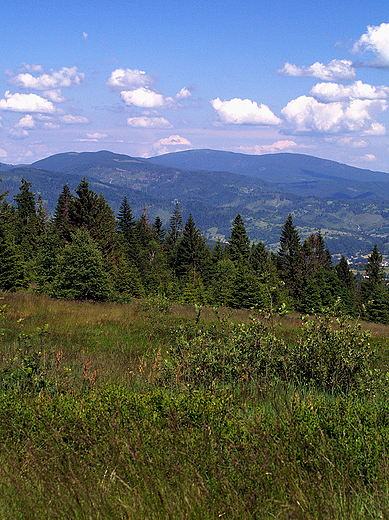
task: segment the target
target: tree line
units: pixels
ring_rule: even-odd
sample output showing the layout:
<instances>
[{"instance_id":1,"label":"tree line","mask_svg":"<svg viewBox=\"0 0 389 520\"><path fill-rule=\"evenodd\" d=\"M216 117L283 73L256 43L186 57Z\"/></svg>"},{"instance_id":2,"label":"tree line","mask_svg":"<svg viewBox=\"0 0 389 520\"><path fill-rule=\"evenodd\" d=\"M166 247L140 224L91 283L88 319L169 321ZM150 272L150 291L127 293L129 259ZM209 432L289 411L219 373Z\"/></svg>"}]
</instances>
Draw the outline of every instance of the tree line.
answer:
<instances>
[{"instance_id":1,"label":"tree line","mask_svg":"<svg viewBox=\"0 0 389 520\"><path fill-rule=\"evenodd\" d=\"M343 255L338 264L334 266L321 232L313 233L303 242L290 213L281 230L278 253L270 253L262 242L253 245L248 237L242 217L238 214L232 223L230 235L226 244L218 242L211 250L191 214L184 222L177 202L166 229L158 216L152 223L145 207L140 217L135 219L128 201L125 196L116 216L102 194L95 194L84 177L73 194L66 184L61 191L53 214L51 218L41 197L36 198L30 183L23 179L13 204L6 200L7 193L0 194L0 290L16 290L30 286L37 291L59 298L102 301L108 300L123 301L136 297L160 296L170 300L191 304L241 308L254 308L263 312L279 312L281 308L309 313L340 301L343 311L351 315L361 315L368 320L389 323L388 293L381 264L382 258L376 245L368 259L365 276L358 284Z\"/></svg>"}]
</instances>

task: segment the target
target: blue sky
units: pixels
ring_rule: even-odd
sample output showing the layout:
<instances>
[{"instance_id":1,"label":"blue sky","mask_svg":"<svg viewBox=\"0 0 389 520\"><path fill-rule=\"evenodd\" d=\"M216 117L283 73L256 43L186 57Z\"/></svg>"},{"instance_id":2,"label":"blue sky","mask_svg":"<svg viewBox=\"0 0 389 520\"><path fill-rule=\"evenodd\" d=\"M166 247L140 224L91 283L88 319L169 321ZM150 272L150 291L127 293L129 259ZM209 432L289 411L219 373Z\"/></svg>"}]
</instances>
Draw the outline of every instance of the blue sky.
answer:
<instances>
[{"instance_id":1,"label":"blue sky","mask_svg":"<svg viewBox=\"0 0 389 520\"><path fill-rule=\"evenodd\" d=\"M320 2L277 0L257 2L152 0L112 1L37 0L31 5L15 0L0 6L2 49L0 60L0 161L13 164L28 163L59 152L108 150L143 157L192 148L209 148L253 154L285 152L304 153L374 170L389 171L389 5L381 0L346 2L324 0Z\"/></svg>"}]
</instances>

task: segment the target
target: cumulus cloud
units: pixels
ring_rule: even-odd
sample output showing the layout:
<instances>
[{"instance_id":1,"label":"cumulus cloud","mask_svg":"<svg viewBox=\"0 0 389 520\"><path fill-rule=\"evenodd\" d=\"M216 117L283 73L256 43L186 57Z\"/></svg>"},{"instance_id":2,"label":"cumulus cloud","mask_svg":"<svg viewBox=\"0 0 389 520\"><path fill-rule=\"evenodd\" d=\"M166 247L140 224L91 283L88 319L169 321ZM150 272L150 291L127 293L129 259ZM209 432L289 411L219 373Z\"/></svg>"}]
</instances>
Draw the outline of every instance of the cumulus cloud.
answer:
<instances>
[{"instance_id":1,"label":"cumulus cloud","mask_svg":"<svg viewBox=\"0 0 389 520\"><path fill-rule=\"evenodd\" d=\"M5 159L6 159L8 155L7 151L4 151L6 150L0 148L0 158Z\"/></svg>"},{"instance_id":2,"label":"cumulus cloud","mask_svg":"<svg viewBox=\"0 0 389 520\"><path fill-rule=\"evenodd\" d=\"M65 124L84 124L89 123L89 121L86 117L82 116L76 116L69 114L65 114L67 115L62 116L59 118L60 122L64 123Z\"/></svg>"},{"instance_id":3,"label":"cumulus cloud","mask_svg":"<svg viewBox=\"0 0 389 520\"><path fill-rule=\"evenodd\" d=\"M329 64L325 64L318 62L316 62L312 65L308 67L304 66L297 66L287 62L282 69L277 70L278 73L286 76L305 77L309 77L311 76L319 79L323 81L348 81L355 78L355 69L352 62L348 60L340 60L334 59Z\"/></svg>"},{"instance_id":4,"label":"cumulus cloud","mask_svg":"<svg viewBox=\"0 0 389 520\"><path fill-rule=\"evenodd\" d=\"M192 93L191 93L194 89L193 85L189 87L183 87L180 91L180 92L175 95L177 96L175 96L177 100L183 100L192 97Z\"/></svg>"},{"instance_id":5,"label":"cumulus cloud","mask_svg":"<svg viewBox=\"0 0 389 520\"><path fill-rule=\"evenodd\" d=\"M350 99L366 99L370 100L379 99L383 100L389 98L389 87L383 86L376 87L371 85L362 83L362 81L357 81L347 86L335 83L320 83L316 85L311 89L310 94L318 100L325 103L337 101L346 101Z\"/></svg>"},{"instance_id":6,"label":"cumulus cloud","mask_svg":"<svg viewBox=\"0 0 389 520\"><path fill-rule=\"evenodd\" d=\"M141 116L137 117L129 117L127 120L127 124L132 127L137 128L172 128L171 122L162 117L152 117Z\"/></svg>"},{"instance_id":7,"label":"cumulus cloud","mask_svg":"<svg viewBox=\"0 0 389 520\"><path fill-rule=\"evenodd\" d=\"M117 90L121 90L126 89L133 90L137 88L149 86L153 83L153 79L147 75L145 71L141 71L136 69L125 69L119 68L112 72L107 82L107 85L112 88Z\"/></svg>"},{"instance_id":8,"label":"cumulus cloud","mask_svg":"<svg viewBox=\"0 0 389 520\"><path fill-rule=\"evenodd\" d=\"M88 33L84 32L83 33L83 39L86 40L87 40L88 36Z\"/></svg>"},{"instance_id":9,"label":"cumulus cloud","mask_svg":"<svg viewBox=\"0 0 389 520\"><path fill-rule=\"evenodd\" d=\"M364 159L363 160L371 162L376 161L376 158L374 154L366 154L360 159Z\"/></svg>"},{"instance_id":10,"label":"cumulus cloud","mask_svg":"<svg viewBox=\"0 0 389 520\"><path fill-rule=\"evenodd\" d=\"M362 35L360 39L355 43L353 48L354 52L359 52L369 51L373 53L375 57L375 59L369 62L362 63L358 63L359 66L366 66L384 68L389 68L389 23L383 23L378 26L368 26L366 33Z\"/></svg>"},{"instance_id":11,"label":"cumulus cloud","mask_svg":"<svg viewBox=\"0 0 389 520\"><path fill-rule=\"evenodd\" d=\"M7 81L11 84L21 88L33 90L46 91L67 87L79 86L85 78L85 74L78 71L77 66L71 67L63 67L58 71L52 71L51 74L42 74L38 76L34 76L29 73L18 74Z\"/></svg>"},{"instance_id":12,"label":"cumulus cloud","mask_svg":"<svg viewBox=\"0 0 389 520\"><path fill-rule=\"evenodd\" d=\"M31 72L39 73L43 73L44 71L44 69L42 65L36 64L27 64L23 63L20 69L21 70Z\"/></svg>"},{"instance_id":13,"label":"cumulus cloud","mask_svg":"<svg viewBox=\"0 0 389 520\"><path fill-rule=\"evenodd\" d=\"M383 100L371 100L353 99L347 102L340 102L322 103L313 97L302 96L290 102L282 109L281 113L287 126L283 130L284 133L298 134L311 133L334 134L352 132L360 132L372 135L381 135L385 133L385 127L374 120L378 114L387 109L387 103Z\"/></svg>"},{"instance_id":14,"label":"cumulus cloud","mask_svg":"<svg viewBox=\"0 0 389 520\"><path fill-rule=\"evenodd\" d=\"M33 118L30 114L27 114L26 116L20 119L16 126L20 128L28 128L30 129L35 127L35 122Z\"/></svg>"},{"instance_id":15,"label":"cumulus cloud","mask_svg":"<svg viewBox=\"0 0 389 520\"><path fill-rule=\"evenodd\" d=\"M60 125L56 123L52 122L47 122L43 123L43 128L46 130L52 130L59 129L60 127Z\"/></svg>"},{"instance_id":16,"label":"cumulus cloud","mask_svg":"<svg viewBox=\"0 0 389 520\"><path fill-rule=\"evenodd\" d=\"M361 139L356 138L348 136L343 136L341 137L338 136L334 137L328 137L324 138L325 142L333 143L344 148L345 147L359 149L368 147L369 145L367 142Z\"/></svg>"},{"instance_id":17,"label":"cumulus cloud","mask_svg":"<svg viewBox=\"0 0 389 520\"><path fill-rule=\"evenodd\" d=\"M12 139L18 140L25 139L29 134L27 130L20 128L11 128L8 133L9 137Z\"/></svg>"},{"instance_id":18,"label":"cumulus cloud","mask_svg":"<svg viewBox=\"0 0 389 520\"><path fill-rule=\"evenodd\" d=\"M159 108L165 105L164 96L146 87L142 87L136 90L126 91L121 91L120 94L123 100L127 105L139 107L144 108Z\"/></svg>"},{"instance_id":19,"label":"cumulus cloud","mask_svg":"<svg viewBox=\"0 0 389 520\"><path fill-rule=\"evenodd\" d=\"M266 105L262 104L258 106L258 104L248 99L243 99L235 98L228 101L222 101L218 98L211 101L211 105L216 111L221 121L222 122L228 124L240 124L263 125L279 125L281 121Z\"/></svg>"},{"instance_id":20,"label":"cumulus cloud","mask_svg":"<svg viewBox=\"0 0 389 520\"><path fill-rule=\"evenodd\" d=\"M55 89L53 90L45 91L44 90L43 95L51 101L57 103L63 102L67 100L67 98L62 94L61 89Z\"/></svg>"},{"instance_id":21,"label":"cumulus cloud","mask_svg":"<svg viewBox=\"0 0 389 520\"><path fill-rule=\"evenodd\" d=\"M247 153L258 155L269 153L275 153L291 149L299 145L295 141L287 140L280 140L270 145L262 145L246 146L242 146L238 147L238 150Z\"/></svg>"},{"instance_id":22,"label":"cumulus cloud","mask_svg":"<svg viewBox=\"0 0 389 520\"><path fill-rule=\"evenodd\" d=\"M28 94L22 94L18 93L12 94L7 90L5 94L5 99L0 99L0 110L6 110L8 111L34 113L32 112L48 113L52 113L56 111L52 102L37 95L32 93Z\"/></svg>"},{"instance_id":23,"label":"cumulus cloud","mask_svg":"<svg viewBox=\"0 0 389 520\"><path fill-rule=\"evenodd\" d=\"M192 147L190 141L185 138L178 135L172 135L167 138L161 139L155 143L154 142L153 148L154 152L161 154L184 150Z\"/></svg>"}]
</instances>

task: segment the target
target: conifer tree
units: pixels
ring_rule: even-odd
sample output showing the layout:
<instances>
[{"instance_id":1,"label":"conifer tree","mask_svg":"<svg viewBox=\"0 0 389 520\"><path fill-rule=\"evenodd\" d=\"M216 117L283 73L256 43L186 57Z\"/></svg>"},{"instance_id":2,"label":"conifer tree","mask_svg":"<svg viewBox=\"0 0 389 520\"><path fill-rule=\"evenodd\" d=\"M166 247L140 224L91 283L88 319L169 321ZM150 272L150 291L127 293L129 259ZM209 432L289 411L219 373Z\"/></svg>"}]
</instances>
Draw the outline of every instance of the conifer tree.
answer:
<instances>
[{"instance_id":1,"label":"conifer tree","mask_svg":"<svg viewBox=\"0 0 389 520\"><path fill-rule=\"evenodd\" d=\"M182 217L178 202L176 202L175 208L171 217L169 221L169 225L167 237L166 241L168 246L170 250L173 250L176 244L182 233L183 220Z\"/></svg>"},{"instance_id":2,"label":"conifer tree","mask_svg":"<svg viewBox=\"0 0 389 520\"><path fill-rule=\"evenodd\" d=\"M335 266L335 270L339 286L338 290L338 294L341 299L344 312L350 315L354 315L356 312L356 281L355 277L350 268L344 256L342 255L339 263Z\"/></svg>"},{"instance_id":3,"label":"conifer tree","mask_svg":"<svg viewBox=\"0 0 389 520\"><path fill-rule=\"evenodd\" d=\"M381 265L382 261L382 256L379 252L377 244L375 244L372 252L365 267L366 277L362 282L360 288L360 295L364 317L369 320L372 321L384 323L389 323L389 300L388 291L384 283L384 271Z\"/></svg>"},{"instance_id":4,"label":"conifer tree","mask_svg":"<svg viewBox=\"0 0 389 520\"><path fill-rule=\"evenodd\" d=\"M14 198L16 205L17 224L15 240L16 244L20 245L23 255L26 261L32 260L36 250L39 234L35 200L35 195L31 190L32 184L24 179L22 179L18 194Z\"/></svg>"},{"instance_id":5,"label":"conifer tree","mask_svg":"<svg viewBox=\"0 0 389 520\"><path fill-rule=\"evenodd\" d=\"M93 239L85 228L80 228L72 237L72 242L66 245L58 260L58 274L54 286L54 292L57 297L68 298L78 300L91 300L104 301L109 297L111 288L107 272L105 271L102 253Z\"/></svg>"},{"instance_id":6,"label":"conifer tree","mask_svg":"<svg viewBox=\"0 0 389 520\"><path fill-rule=\"evenodd\" d=\"M139 245L138 240L135 220L133 216L131 207L125 195L119 209L117 220L117 226L119 238L123 246L124 251L130 263L136 265L139 260Z\"/></svg>"},{"instance_id":7,"label":"conifer tree","mask_svg":"<svg viewBox=\"0 0 389 520\"><path fill-rule=\"evenodd\" d=\"M250 254L250 240L247 234L245 226L242 218L240 214L238 214L232 223L231 234L228 245L227 250L229 256L234 262L239 263L243 263L248 262Z\"/></svg>"},{"instance_id":8,"label":"conifer tree","mask_svg":"<svg viewBox=\"0 0 389 520\"><path fill-rule=\"evenodd\" d=\"M280 247L277 254L277 266L281 280L283 280L288 288L295 301L298 301L299 291L301 284L301 273L302 251L300 236L297 229L294 225L292 215L289 214L281 231L280 242Z\"/></svg>"},{"instance_id":9,"label":"conifer tree","mask_svg":"<svg viewBox=\"0 0 389 520\"><path fill-rule=\"evenodd\" d=\"M72 232L74 231L74 227L71 221L72 206L74 198L68 185L65 184L60 194L59 194L57 203L54 212L53 221L52 221L55 232L60 236L60 238L66 241L70 241Z\"/></svg>"},{"instance_id":10,"label":"conifer tree","mask_svg":"<svg viewBox=\"0 0 389 520\"><path fill-rule=\"evenodd\" d=\"M186 222L184 230L181 239L178 241L175 266L175 270L178 277L182 276L190 271L197 271L202 273L208 258L209 252L200 229L196 227L192 214L190 214Z\"/></svg>"},{"instance_id":11,"label":"conifer tree","mask_svg":"<svg viewBox=\"0 0 389 520\"><path fill-rule=\"evenodd\" d=\"M153 229L160 244L161 245L165 244L166 233L163 227L163 225L162 221L158 215L155 219L153 226Z\"/></svg>"}]
</instances>

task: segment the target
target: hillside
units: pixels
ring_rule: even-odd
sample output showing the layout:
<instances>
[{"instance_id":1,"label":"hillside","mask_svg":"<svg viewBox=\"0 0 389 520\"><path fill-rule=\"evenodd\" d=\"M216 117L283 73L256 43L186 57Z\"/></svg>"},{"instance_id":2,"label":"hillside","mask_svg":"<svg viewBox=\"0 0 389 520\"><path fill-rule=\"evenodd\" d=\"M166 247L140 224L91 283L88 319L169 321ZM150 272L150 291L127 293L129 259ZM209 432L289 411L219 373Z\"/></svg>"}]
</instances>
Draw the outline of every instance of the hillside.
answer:
<instances>
[{"instance_id":1,"label":"hillside","mask_svg":"<svg viewBox=\"0 0 389 520\"><path fill-rule=\"evenodd\" d=\"M376 241L383 253L389 254L389 183L383 182L389 174L358 169L313 157L288 154L278 154L266 156L248 156L226 152L197 150L189 152L180 152L146 160L105 151L57 154L27 166L10 168L2 171L2 188L10 190L10 201L16 195L22 176L32 183L34 192L41 194L52 212L63 184L68 183L73 191L82 178L86 176L95 192L102 192L115 212L126 194L135 215L139 216L145 204L152 221L158 214L166 225L177 200L185 220L191 212L207 238L214 241L217 237L228 239L231 222L238 212L242 214L250 237L253 241L263 240L272 250L277 250L280 230L289 212L293 213L294 219L303 237L321 228L332 254L370 253ZM202 168L202 170L186 170L174 165L154 164L155 160ZM206 170L206 167L217 167L217 157L222 161L218 170ZM273 182L268 181L271 172L275 172ZM359 181L349 180L353 174ZM267 179L256 178L261 175ZM323 197L317 196L318 190ZM332 196L323 196L331 192Z\"/></svg>"}]
</instances>

